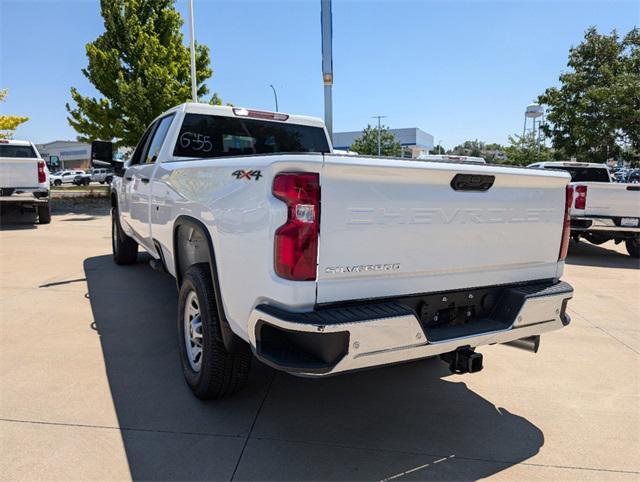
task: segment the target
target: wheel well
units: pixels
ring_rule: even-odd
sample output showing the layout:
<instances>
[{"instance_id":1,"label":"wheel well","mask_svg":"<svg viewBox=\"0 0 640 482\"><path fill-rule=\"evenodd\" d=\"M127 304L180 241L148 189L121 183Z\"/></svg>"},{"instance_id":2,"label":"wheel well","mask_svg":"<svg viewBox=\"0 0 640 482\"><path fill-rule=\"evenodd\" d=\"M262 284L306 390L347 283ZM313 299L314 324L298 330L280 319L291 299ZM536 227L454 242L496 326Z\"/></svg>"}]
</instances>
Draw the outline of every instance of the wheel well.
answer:
<instances>
[{"instance_id":1,"label":"wheel well","mask_svg":"<svg viewBox=\"0 0 640 482\"><path fill-rule=\"evenodd\" d=\"M183 275L190 266L199 263L207 263L210 268L219 320L220 338L229 352L235 352L245 347L246 343L233 332L224 312L213 244L211 237L206 227L197 219L185 216L179 216L175 221L173 233L173 248L175 268L175 276L179 291Z\"/></svg>"},{"instance_id":2,"label":"wheel well","mask_svg":"<svg viewBox=\"0 0 640 482\"><path fill-rule=\"evenodd\" d=\"M211 267L211 258L209 248L208 240L200 228L190 223L183 223L176 226L174 234L174 250L176 274L176 278L179 284L184 274L189 267L195 264L202 263L208 263Z\"/></svg>"}]
</instances>

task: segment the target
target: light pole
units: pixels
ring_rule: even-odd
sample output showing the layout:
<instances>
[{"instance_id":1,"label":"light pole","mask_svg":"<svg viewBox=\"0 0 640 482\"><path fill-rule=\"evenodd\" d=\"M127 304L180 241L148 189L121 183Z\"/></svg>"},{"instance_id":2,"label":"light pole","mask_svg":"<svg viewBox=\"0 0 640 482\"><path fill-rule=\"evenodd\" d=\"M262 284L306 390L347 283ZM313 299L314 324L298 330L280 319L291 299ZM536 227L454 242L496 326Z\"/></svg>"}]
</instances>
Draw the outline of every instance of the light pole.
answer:
<instances>
[{"instance_id":1,"label":"light pole","mask_svg":"<svg viewBox=\"0 0 640 482\"><path fill-rule=\"evenodd\" d=\"M372 118L377 118L378 122L377 142L377 146L378 156L381 156L381 120L382 118L386 118L387 116L382 115L378 115L376 116L372 116Z\"/></svg>"},{"instance_id":2,"label":"light pole","mask_svg":"<svg viewBox=\"0 0 640 482\"><path fill-rule=\"evenodd\" d=\"M332 90L333 78L332 47L332 13L331 0L321 0L321 24L322 46L322 68L324 88L324 102L325 124L328 132L331 139L333 139Z\"/></svg>"},{"instance_id":3,"label":"light pole","mask_svg":"<svg viewBox=\"0 0 640 482\"><path fill-rule=\"evenodd\" d=\"M193 0L189 0L189 16L190 38L190 48L191 78L192 98L193 102L198 102L197 93L197 87L195 57L195 40L194 27L193 4Z\"/></svg>"},{"instance_id":4,"label":"light pole","mask_svg":"<svg viewBox=\"0 0 640 482\"><path fill-rule=\"evenodd\" d=\"M272 89L274 94L275 104L275 108L276 112L279 112L278 105L278 100L276 90L275 88L271 83L270 86Z\"/></svg>"}]
</instances>

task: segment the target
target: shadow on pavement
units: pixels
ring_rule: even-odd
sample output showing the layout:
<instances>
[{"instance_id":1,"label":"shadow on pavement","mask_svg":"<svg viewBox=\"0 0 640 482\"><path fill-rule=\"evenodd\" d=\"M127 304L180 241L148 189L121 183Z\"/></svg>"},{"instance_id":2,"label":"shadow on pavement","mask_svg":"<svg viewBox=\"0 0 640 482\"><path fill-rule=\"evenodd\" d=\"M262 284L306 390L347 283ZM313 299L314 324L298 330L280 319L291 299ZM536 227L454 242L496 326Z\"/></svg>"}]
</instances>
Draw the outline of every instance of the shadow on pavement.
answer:
<instances>
[{"instance_id":1,"label":"shadow on pavement","mask_svg":"<svg viewBox=\"0 0 640 482\"><path fill-rule=\"evenodd\" d=\"M37 217L34 209L30 208L24 208L18 205L0 205L0 231L9 230L37 229L36 221Z\"/></svg>"},{"instance_id":2,"label":"shadow on pavement","mask_svg":"<svg viewBox=\"0 0 640 482\"><path fill-rule=\"evenodd\" d=\"M146 253L136 266L117 267L108 255L85 259L84 267L94 319L92 326L99 333L105 366L132 477L136 479L174 479L191 480L214 479L251 479L326 480L383 479L407 472L420 479L454 480L483 478L534 456L544 443L543 433L528 420L497 407L468 388L461 377L450 377L443 362L428 360L320 380L300 379L275 372L255 362L249 386L235 397L217 402L203 402L193 397L183 381L176 343L176 288L172 276L154 273L146 264Z\"/></svg>"},{"instance_id":3,"label":"shadow on pavement","mask_svg":"<svg viewBox=\"0 0 640 482\"><path fill-rule=\"evenodd\" d=\"M566 260L566 264L609 268L640 269L640 260L625 254L616 251L599 245L595 245L584 241L578 242L571 241L570 244L568 256Z\"/></svg>"}]
</instances>

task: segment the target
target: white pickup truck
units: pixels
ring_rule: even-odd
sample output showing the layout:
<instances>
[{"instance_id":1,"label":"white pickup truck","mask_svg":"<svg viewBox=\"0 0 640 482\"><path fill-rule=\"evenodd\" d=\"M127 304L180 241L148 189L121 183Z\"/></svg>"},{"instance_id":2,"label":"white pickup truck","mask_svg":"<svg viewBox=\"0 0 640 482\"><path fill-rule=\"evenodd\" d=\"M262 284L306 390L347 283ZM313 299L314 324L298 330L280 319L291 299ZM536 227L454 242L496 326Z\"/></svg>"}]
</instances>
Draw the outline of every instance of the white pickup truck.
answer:
<instances>
[{"instance_id":1,"label":"white pickup truck","mask_svg":"<svg viewBox=\"0 0 640 482\"><path fill-rule=\"evenodd\" d=\"M49 171L44 160L42 159L33 143L26 141L0 139L0 205L17 205L36 209L39 224L48 224L51 220L51 213L49 199Z\"/></svg>"},{"instance_id":2,"label":"white pickup truck","mask_svg":"<svg viewBox=\"0 0 640 482\"><path fill-rule=\"evenodd\" d=\"M624 241L629 255L635 258L640 258L640 184L615 183L606 165L602 164L578 162L543 162L530 165L529 167L558 170L567 172L571 175L574 192L574 201L570 209L572 238L577 241L582 237L595 244L602 244L613 239L618 244Z\"/></svg>"},{"instance_id":3,"label":"white pickup truck","mask_svg":"<svg viewBox=\"0 0 640 482\"><path fill-rule=\"evenodd\" d=\"M318 118L192 103L178 106L157 117L144 134L126 165L91 154L93 159L112 164L116 173L112 186L112 239L114 261L119 264L135 263L139 244L151 254L154 268L164 269L176 278L179 294L177 329L183 371L188 385L199 398L215 398L233 393L246 383L252 355L276 369L302 376L319 377L439 355L459 374L482 369L482 355L474 351L477 346L506 343L537 351L539 335L568 325L567 304L574 290L561 280L569 237L568 209L572 194L567 173L522 168L333 154L326 130Z\"/></svg>"}]
</instances>

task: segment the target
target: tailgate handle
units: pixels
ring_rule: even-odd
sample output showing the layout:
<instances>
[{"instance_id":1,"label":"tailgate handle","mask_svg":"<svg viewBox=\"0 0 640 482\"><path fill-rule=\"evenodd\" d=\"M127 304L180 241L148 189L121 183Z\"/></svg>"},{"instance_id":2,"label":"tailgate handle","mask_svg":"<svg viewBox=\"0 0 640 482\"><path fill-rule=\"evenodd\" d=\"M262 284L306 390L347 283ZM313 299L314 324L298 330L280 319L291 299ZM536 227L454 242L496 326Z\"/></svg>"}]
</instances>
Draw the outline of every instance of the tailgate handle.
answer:
<instances>
[{"instance_id":1,"label":"tailgate handle","mask_svg":"<svg viewBox=\"0 0 640 482\"><path fill-rule=\"evenodd\" d=\"M468 191L483 192L489 190L492 186L495 180L495 176L491 175L465 174L457 174L452 180L450 184L455 191Z\"/></svg>"}]
</instances>

